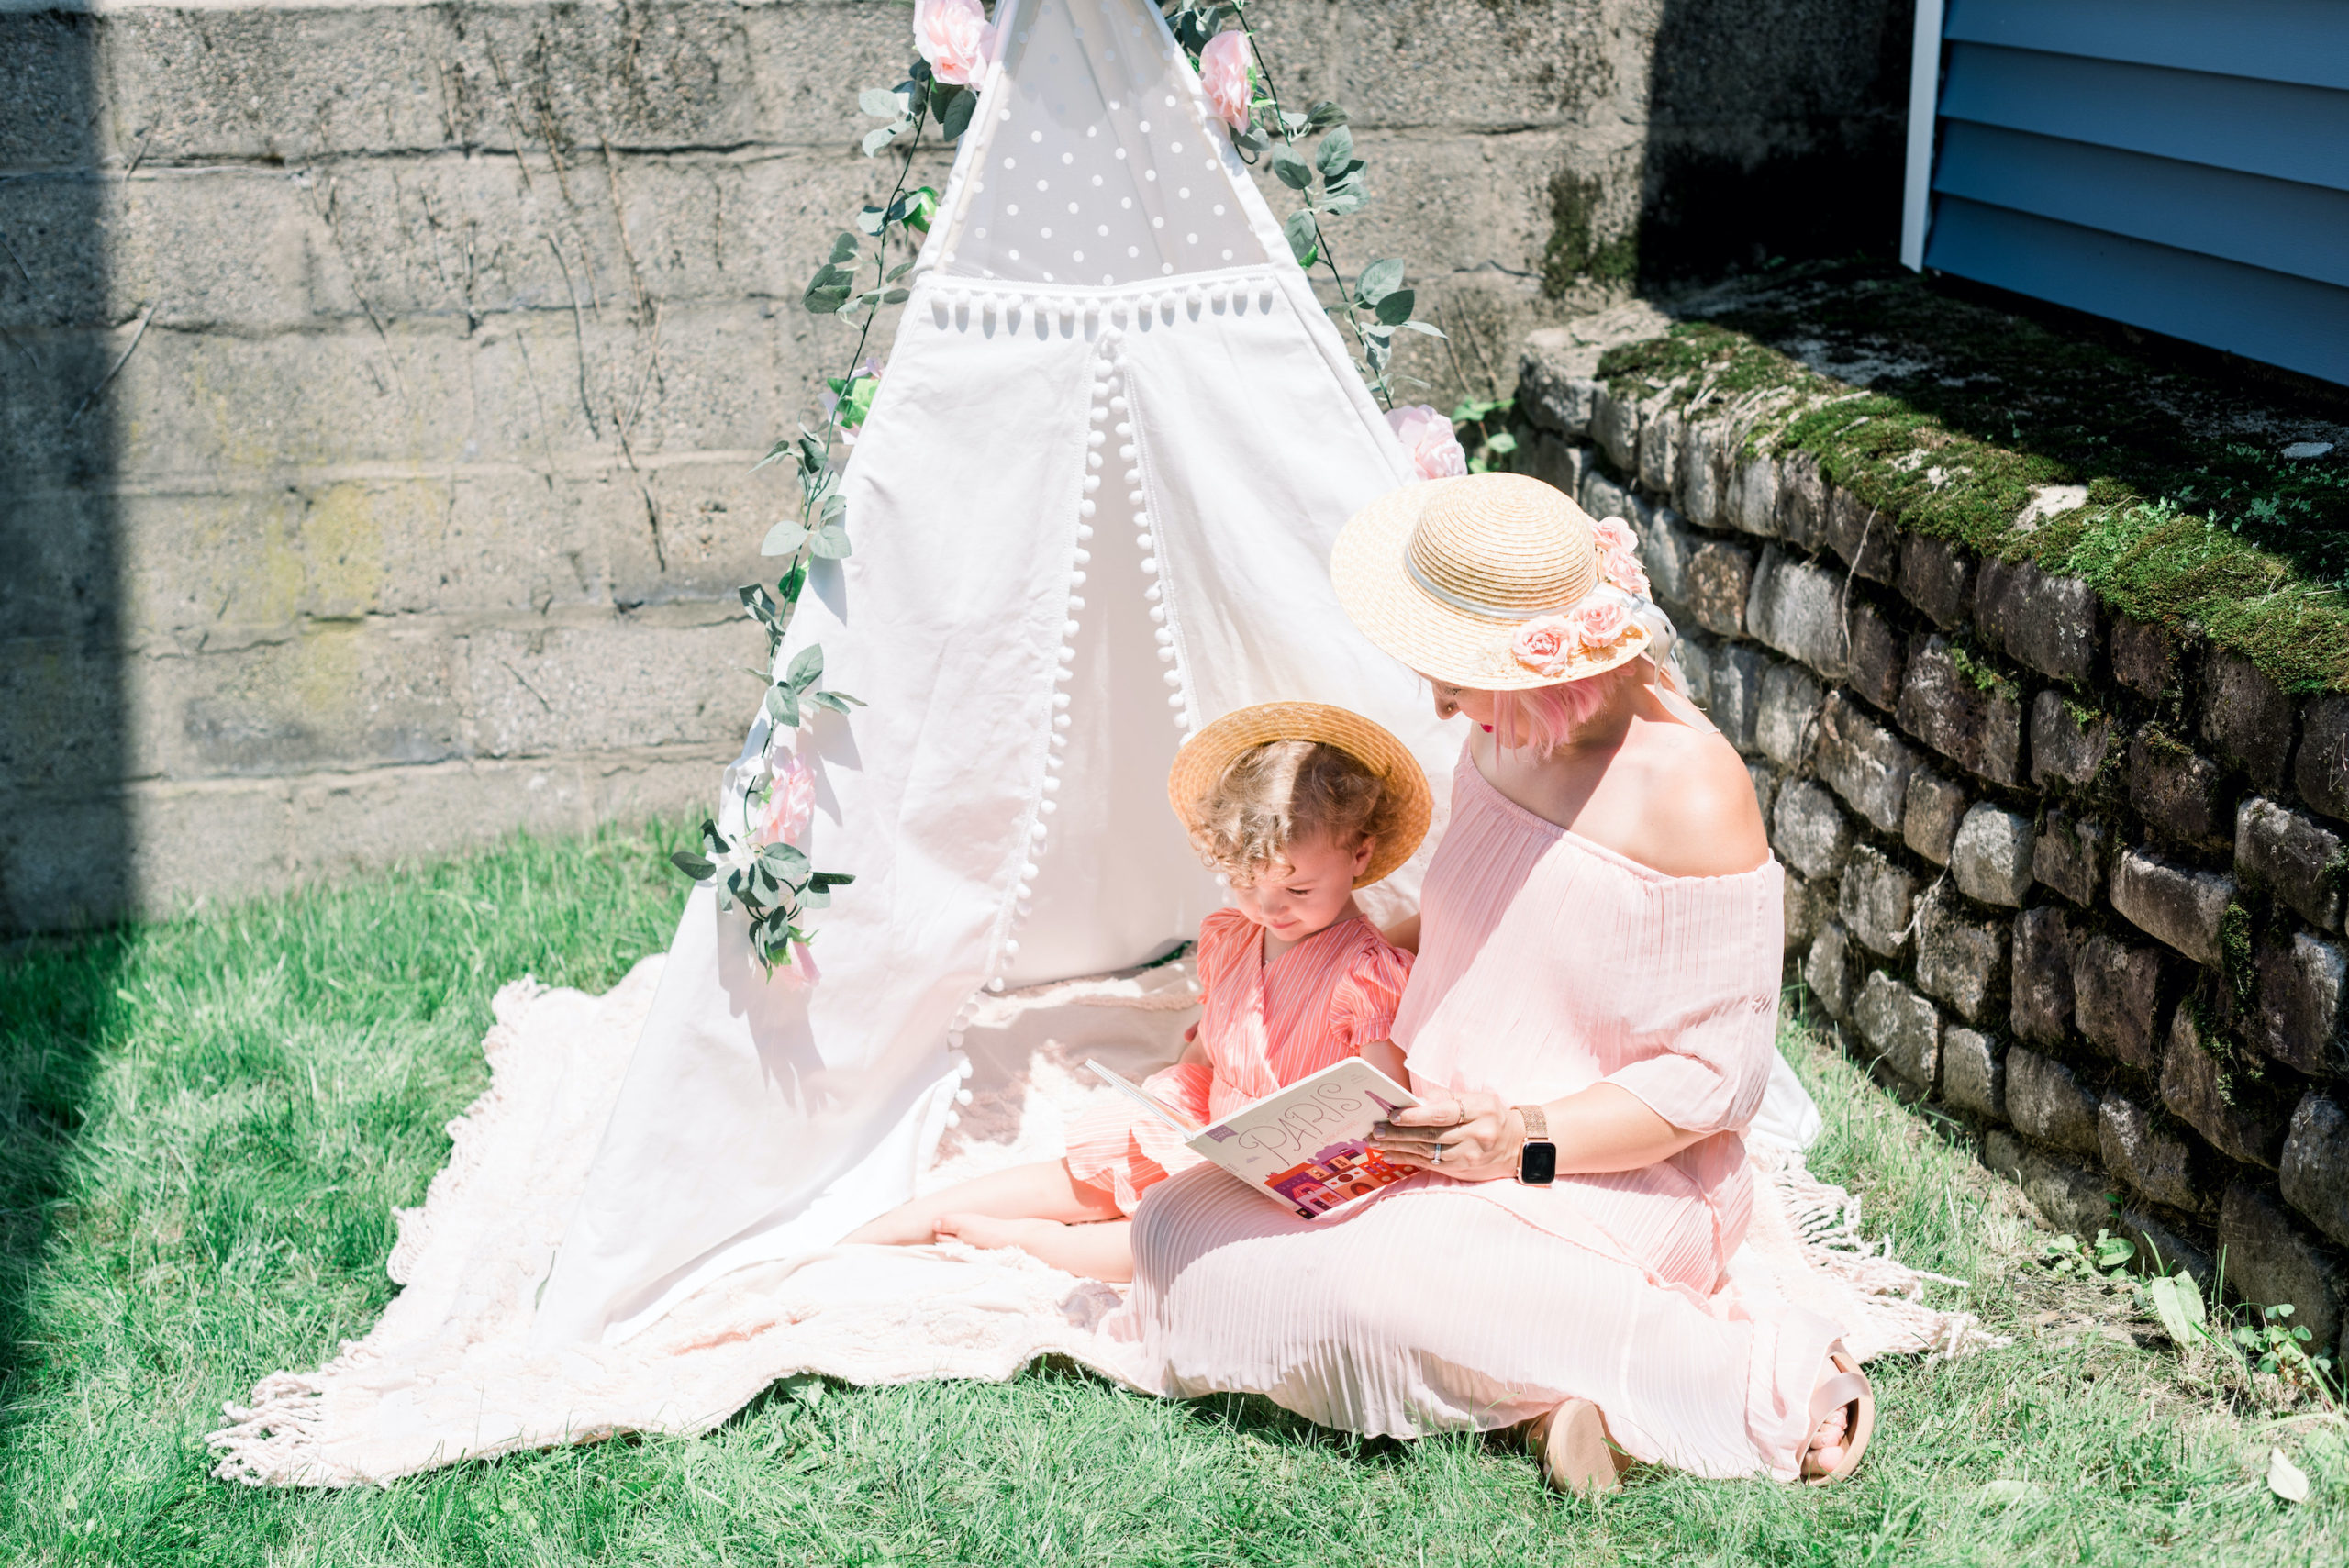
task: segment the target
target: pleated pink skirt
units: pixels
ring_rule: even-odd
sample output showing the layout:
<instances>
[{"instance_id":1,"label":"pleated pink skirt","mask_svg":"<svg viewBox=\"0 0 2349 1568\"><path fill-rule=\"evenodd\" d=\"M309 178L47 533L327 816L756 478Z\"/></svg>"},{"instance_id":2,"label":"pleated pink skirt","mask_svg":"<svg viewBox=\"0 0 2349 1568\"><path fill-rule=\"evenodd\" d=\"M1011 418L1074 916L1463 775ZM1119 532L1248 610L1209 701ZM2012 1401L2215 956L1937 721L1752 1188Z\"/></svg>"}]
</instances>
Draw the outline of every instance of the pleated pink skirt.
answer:
<instances>
[{"instance_id":1,"label":"pleated pink skirt","mask_svg":"<svg viewBox=\"0 0 2349 1568\"><path fill-rule=\"evenodd\" d=\"M1217 1167L1200 1166L1154 1185L1134 1218L1135 1285L1118 1332L1135 1340L1170 1395L1255 1392L1319 1423L1369 1435L1409 1436L1516 1425L1577 1396L1599 1405L1614 1440L1636 1458L1712 1477L1766 1475L1790 1480L1834 1325L1809 1311L1776 1312L1769 1322L1744 1318L1728 1294L1708 1298L1531 1225L1450 1181L1415 1177L1338 1221L1305 1221L1264 1201Z\"/></svg>"}]
</instances>

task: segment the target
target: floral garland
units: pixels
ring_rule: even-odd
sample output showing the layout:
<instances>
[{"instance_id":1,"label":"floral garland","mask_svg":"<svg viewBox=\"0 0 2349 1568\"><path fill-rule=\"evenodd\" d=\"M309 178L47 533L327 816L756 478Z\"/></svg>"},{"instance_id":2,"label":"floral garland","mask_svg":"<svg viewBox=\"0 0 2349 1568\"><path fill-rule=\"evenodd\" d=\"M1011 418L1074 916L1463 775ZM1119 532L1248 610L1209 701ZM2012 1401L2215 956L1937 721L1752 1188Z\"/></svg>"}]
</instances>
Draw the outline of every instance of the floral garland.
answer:
<instances>
[{"instance_id":1,"label":"floral garland","mask_svg":"<svg viewBox=\"0 0 2349 1568\"><path fill-rule=\"evenodd\" d=\"M918 56L896 87L861 92L859 108L884 122L862 138L867 158L894 149L899 166L888 199L861 210L854 231L841 231L801 296L807 311L852 320L859 328L844 375L827 378L823 428L780 439L757 466L789 461L799 488L798 510L769 529L761 553L788 558L779 580L740 588L742 604L767 631L769 741L741 778L740 821L702 823L703 853L675 852L671 862L696 882L718 881L721 907L743 906L758 962L806 984L815 978L803 918L853 876L815 870L802 844L813 812L813 775L792 749L801 721L821 707L846 715L860 699L822 686L823 652L812 645L785 663L781 649L814 559L841 559L852 552L837 449L853 446L884 373L865 349L881 308L904 302L914 261L890 265L889 242L928 234L941 197L932 186L907 187L925 130L952 143L968 128L1000 39L978 0L915 0L913 28ZM1391 360L1397 329L1443 339L1441 329L1410 315L1417 300L1399 259L1373 260L1348 284L1330 245L1329 220L1357 213L1370 200L1344 109L1331 101L1316 102L1302 115L1285 108L1241 0L1158 0L1160 10L1244 162L1270 158L1273 175L1302 200L1282 230L1300 267L1326 266L1373 386L1422 479L1464 474L1508 448L1505 432L1488 436L1473 460L1464 451L1452 422L1429 405L1395 407ZM1462 415L1480 421L1503 405L1463 405ZM1309 161L1298 150L1317 137Z\"/></svg>"},{"instance_id":2,"label":"floral garland","mask_svg":"<svg viewBox=\"0 0 2349 1568\"><path fill-rule=\"evenodd\" d=\"M1520 625L1509 641L1509 654L1519 664L1552 679L1574 679L1573 665L1581 661L1610 661L1634 631L1650 639L1653 635L1642 613L1651 605L1651 584L1637 554L1636 538L1623 518L1609 517L1594 525L1594 541L1598 559L1599 587L1564 613L1540 616Z\"/></svg>"}]
</instances>

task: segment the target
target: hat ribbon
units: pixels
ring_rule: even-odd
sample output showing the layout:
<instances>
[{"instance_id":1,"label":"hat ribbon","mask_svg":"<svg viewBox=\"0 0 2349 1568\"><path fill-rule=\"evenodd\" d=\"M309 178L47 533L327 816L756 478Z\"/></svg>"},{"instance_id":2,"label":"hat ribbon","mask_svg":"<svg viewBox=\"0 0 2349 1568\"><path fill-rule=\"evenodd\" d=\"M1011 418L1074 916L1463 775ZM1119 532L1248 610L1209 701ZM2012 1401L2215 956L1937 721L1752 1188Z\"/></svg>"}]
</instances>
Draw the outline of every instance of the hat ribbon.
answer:
<instances>
[{"instance_id":1,"label":"hat ribbon","mask_svg":"<svg viewBox=\"0 0 2349 1568\"><path fill-rule=\"evenodd\" d=\"M1454 593L1430 579L1406 549L1403 561L1409 579L1420 591L1448 606L1480 617L1520 623L1546 615L1562 613L1589 597L1587 594L1538 607L1506 606L1477 600ZM1602 577L1594 581L1594 589L1606 584Z\"/></svg>"}]
</instances>

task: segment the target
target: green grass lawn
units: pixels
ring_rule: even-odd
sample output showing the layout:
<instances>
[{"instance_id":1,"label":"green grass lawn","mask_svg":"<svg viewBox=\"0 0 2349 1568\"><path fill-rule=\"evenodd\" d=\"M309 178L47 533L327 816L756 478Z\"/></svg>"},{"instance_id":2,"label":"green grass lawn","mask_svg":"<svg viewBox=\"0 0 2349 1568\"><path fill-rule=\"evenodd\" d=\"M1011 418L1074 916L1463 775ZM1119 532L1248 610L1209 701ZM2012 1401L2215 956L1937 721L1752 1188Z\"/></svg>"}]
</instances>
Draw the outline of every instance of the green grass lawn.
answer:
<instances>
[{"instance_id":1,"label":"green grass lawn","mask_svg":"<svg viewBox=\"0 0 2349 1568\"><path fill-rule=\"evenodd\" d=\"M266 1493L213 1480L202 1435L267 1372L313 1366L367 1328L388 1296L389 1207L417 1203L448 1147L442 1128L486 1082L478 1047L495 986L521 973L595 991L667 940L684 887L660 862L683 830L659 828L561 842L516 841L478 858L403 869L366 883L92 937L0 951L0 1562L176 1563L1272 1563L1376 1565L1541 1563L2340 1562L2349 1551L2349 1443L2339 1418L2310 1407L2277 1418L2215 1356L2185 1364L2121 1293L2046 1274L2015 1195L1972 1162L1961 1134L1914 1116L1794 1028L1787 1047L1829 1118L1813 1168L1862 1191L1909 1261L1974 1280L1974 1306L2016 1346L1956 1362L1880 1362L1878 1438L1856 1481L1827 1491L1646 1473L1598 1506L1545 1495L1529 1461L1496 1439L1364 1442L1309 1427L1257 1400L1150 1401L1063 1368L1035 1367L1008 1385L781 1386L705 1440L632 1440L455 1467L376 1490ZM2261 1481L2271 1445L2291 1453L2315 1483L2308 1505L2284 1504Z\"/></svg>"}]
</instances>

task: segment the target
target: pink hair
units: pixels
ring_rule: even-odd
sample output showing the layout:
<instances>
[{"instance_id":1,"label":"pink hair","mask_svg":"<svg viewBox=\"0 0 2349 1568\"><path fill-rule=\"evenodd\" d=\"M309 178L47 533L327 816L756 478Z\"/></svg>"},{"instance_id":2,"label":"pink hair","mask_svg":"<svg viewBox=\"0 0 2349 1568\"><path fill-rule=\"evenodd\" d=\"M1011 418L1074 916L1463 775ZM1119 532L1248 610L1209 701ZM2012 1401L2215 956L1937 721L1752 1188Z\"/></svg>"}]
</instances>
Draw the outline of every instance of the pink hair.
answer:
<instances>
[{"instance_id":1,"label":"pink hair","mask_svg":"<svg viewBox=\"0 0 2349 1568\"><path fill-rule=\"evenodd\" d=\"M1647 684L1645 660L1635 658L1600 674L1542 687L1488 693L1493 702L1493 732L1499 746L1531 749L1538 757L1545 757L1572 740L1573 732L1607 706L1621 685Z\"/></svg>"}]
</instances>

